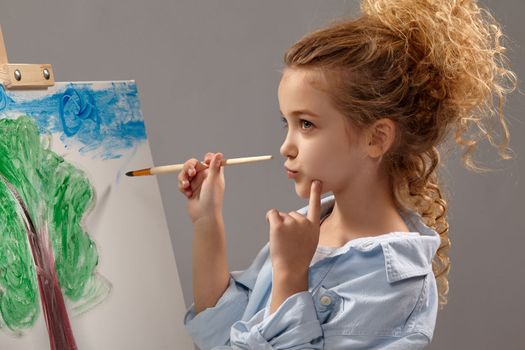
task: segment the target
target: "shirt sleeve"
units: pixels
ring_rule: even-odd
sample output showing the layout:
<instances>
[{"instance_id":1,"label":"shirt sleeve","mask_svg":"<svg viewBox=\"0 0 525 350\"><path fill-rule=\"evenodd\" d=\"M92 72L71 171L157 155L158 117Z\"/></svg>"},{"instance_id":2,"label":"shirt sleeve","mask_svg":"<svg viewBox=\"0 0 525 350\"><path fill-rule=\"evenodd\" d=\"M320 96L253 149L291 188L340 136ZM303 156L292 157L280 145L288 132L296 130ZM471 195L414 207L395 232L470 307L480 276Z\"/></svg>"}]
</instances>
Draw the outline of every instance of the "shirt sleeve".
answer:
<instances>
[{"instance_id":1,"label":"shirt sleeve","mask_svg":"<svg viewBox=\"0 0 525 350\"><path fill-rule=\"evenodd\" d=\"M230 329L234 322L240 319L247 305L249 289L242 285L236 282L230 273L230 281L228 287L213 307L207 308L196 315L195 304L191 304L184 317L184 326L196 345L202 350L210 349L214 346L221 344L225 345L229 343Z\"/></svg>"},{"instance_id":2,"label":"shirt sleeve","mask_svg":"<svg viewBox=\"0 0 525 350\"><path fill-rule=\"evenodd\" d=\"M194 301L187 310L183 320L185 328L197 346L202 350L206 350L220 345L224 346L229 345L230 331L231 327L236 321L240 320L247 306L254 285L260 270L267 258L269 253L269 244L267 243L260 251L248 269L241 271L231 271L230 276L229 285L217 302L215 306L207 308L196 314Z\"/></svg>"},{"instance_id":3,"label":"shirt sleeve","mask_svg":"<svg viewBox=\"0 0 525 350\"><path fill-rule=\"evenodd\" d=\"M231 345L233 349L324 349L322 328L318 319L311 293L308 291L303 291L292 295L285 300L273 314L269 315L269 311L270 305L260 311L247 321L239 321L233 324L231 331Z\"/></svg>"}]
</instances>

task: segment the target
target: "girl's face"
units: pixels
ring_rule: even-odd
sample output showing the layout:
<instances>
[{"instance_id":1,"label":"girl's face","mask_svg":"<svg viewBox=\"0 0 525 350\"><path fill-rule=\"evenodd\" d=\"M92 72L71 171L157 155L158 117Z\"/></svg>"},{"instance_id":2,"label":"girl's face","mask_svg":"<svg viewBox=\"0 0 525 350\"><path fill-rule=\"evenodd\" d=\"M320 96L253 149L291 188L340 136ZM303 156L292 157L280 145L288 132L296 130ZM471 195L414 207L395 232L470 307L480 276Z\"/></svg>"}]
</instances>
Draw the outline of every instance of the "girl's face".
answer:
<instances>
[{"instance_id":1,"label":"girl's face","mask_svg":"<svg viewBox=\"0 0 525 350\"><path fill-rule=\"evenodd\" d=\"M311 182L315 179L321 180L323 184L322 189L323 193L331 191L337 193L356 183L357 178L362 171L361 166L366 156L363 137L360 137L353 127L346 121L344 116L334 108L329 98L328 94L313 86L310 82L315 77L322 79L320 75L305 69L296 69L286 68L281 79L278 90L278 97L281 111L287 132L285 140L280 149L280 153L287 159L283 166L298 173L293 177L297 194L302 198L309 198Z\"/></svg>"}]
</instances>

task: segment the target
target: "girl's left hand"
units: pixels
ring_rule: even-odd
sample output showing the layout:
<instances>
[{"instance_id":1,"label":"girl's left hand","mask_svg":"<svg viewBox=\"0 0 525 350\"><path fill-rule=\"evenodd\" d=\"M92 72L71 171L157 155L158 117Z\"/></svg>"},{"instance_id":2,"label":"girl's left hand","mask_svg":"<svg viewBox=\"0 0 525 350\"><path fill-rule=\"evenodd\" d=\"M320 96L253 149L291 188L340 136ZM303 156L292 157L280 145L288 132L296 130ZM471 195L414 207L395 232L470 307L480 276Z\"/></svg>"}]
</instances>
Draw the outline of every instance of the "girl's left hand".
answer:
<instances>
[{"instance_id":1,"label":"girl's left hand","mask_svg":"<svg viewBox=\"0 0 525 350\"><path fill-rule=\"evenodd\" d=\"M295 275L307 273L310 264L318 244L320 231L320 200L322 184L319 180L313 180L311 185L309 204L307 217L294 211L287 214L273 209L267 211L266 218L270 225L270 251L273 269L274 273Z\"/></svg>"}]
</instances>

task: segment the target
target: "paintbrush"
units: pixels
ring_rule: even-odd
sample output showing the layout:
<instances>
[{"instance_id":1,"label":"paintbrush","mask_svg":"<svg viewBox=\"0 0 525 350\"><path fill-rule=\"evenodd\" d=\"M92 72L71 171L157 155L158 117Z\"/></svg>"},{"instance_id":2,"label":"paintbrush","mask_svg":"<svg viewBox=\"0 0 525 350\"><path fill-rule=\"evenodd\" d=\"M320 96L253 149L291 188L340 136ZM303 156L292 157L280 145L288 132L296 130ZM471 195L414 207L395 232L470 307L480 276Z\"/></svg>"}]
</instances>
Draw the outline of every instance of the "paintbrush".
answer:
<instances>
[{"instance_id":1,"label":"paintbrush","mask_svg":"<svg viewBox=\"0 0 525 350\"><path fill-rule=\"evenodd\" d=\"M140 176L155 175L165 173L177 172L183 169L184 163L179 164L166 165L130 171L125 174L128 176ZM221 159L221 166L238 164L249 163L259 161L272 159L272 155L264 155L266 156L245 157L241 158ZM201 164L207 167L209 166L208 164L201 162Z\"/></svg>"}]
</instances>

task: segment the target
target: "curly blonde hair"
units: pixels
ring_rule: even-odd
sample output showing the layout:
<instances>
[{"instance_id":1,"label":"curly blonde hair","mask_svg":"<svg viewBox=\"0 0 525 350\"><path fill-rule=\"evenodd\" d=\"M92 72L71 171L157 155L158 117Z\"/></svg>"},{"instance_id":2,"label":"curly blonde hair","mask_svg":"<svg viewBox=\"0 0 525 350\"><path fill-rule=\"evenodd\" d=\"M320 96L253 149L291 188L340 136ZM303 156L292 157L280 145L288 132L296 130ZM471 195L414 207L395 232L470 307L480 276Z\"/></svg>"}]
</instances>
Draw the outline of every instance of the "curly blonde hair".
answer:
<instances>
[{"instance_id":1,"label":"curly blonde hair","mask_svg":"<svg viewBox=\"0 0 525 350\"><path fill-rule=\"evenodd\" d=\"M437 148L454 130L454 140L463 151L462 160L466 168L478 172L489 170L476 166L472 159L472 153L483 136L497 149L502 159L512 159L508 152L509 133L503 114L504 95L516 89L517 77L507 66L506 49L500 42L503 36L500 26L488 10L478 7L476 0L362 0L361 5L362 15L355 19L339 19L303 37L285 52L284 61L286 67L312 69L324 75L329 83L327 90L334 105L360 131L384 116L396 123L396 141L384 156L381 165L390 178L395 202L400 210L416 210L422 217L425 223L440 235L441 243L432 262L438 288L440 310L447 304L449 287L448 278L451 264L448 254L451 243L448 233L447 204L439 184L437 170L440 163L440 154ZM489 123L496 118L504 132L502 143L496 144L491 133L495 126ZM494 93L498 100L497 119L493 99ZM471 133L474 127L479 133Z\"/></svg>"}]
</instances>

